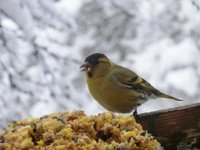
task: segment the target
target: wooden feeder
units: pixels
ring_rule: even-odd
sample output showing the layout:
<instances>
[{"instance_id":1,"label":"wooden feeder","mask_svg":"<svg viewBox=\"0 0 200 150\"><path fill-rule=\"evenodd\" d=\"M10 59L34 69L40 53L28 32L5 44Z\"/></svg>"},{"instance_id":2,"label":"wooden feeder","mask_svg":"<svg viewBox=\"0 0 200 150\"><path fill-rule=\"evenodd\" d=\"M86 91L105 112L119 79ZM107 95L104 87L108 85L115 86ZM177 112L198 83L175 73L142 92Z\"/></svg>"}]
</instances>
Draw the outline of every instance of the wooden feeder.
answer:
<instances>
[{"instance_id":1,"label":"wooden feeder","mask_svg":"<svg viewBox=\"0 0 200 150\"><path fill-rule=\"evenodd\" d=\"M187 148L191 149L195 147L200 148L200 103L196 103L198 104L194 104L180 107L163 110L147 113L139 114L139 119L137 120L143 127L146 130L156 137L156 138L162 145L166 150L180 149L184 149Z\"/></svg>"}]
</instances>

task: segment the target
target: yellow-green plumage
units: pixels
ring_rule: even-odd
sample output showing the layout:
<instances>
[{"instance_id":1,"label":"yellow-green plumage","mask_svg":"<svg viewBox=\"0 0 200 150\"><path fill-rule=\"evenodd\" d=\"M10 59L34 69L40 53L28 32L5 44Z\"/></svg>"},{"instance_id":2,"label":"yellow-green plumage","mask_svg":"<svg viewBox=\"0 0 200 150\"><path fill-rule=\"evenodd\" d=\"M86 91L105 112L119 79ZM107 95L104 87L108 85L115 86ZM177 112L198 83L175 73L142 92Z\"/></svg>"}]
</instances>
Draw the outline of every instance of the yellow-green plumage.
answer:
<instances>
[{"instance_id":1,"label":"yellow-green plumage","mask_svg":"<svg viewBox=\"0 0 200 150\"><path fill-rule=\"evenodd\" d=\"M139 93L119 85L115 80L117 80L113 77L112 72L112 70L109 74L104 68L101 68L97 71L101 71L105 74L101 74L101 77L96 77L94 71L94 76L90 78L87 78L88 87L90 92L95 99L103 106L107 109L114 112L127 112L133 110L134 108L137 104L136 98L135 97L139 96ZM114 69L115 67L116 66L112 66L111 69Z\"/></svg>"},{"instance_id":2,"label":"yellow-green plumage","mask_svg":"<svg viewBox=\"0 0 200 150\"><path fill-rule=\"evenodd\" d=\"M86 71L87 82L89 90L93 97L104 107L110 111L124 113L132 111L135 108L145 102L151 97L160 97L178 100L178 99L163 93L162 93L156 89L149 83L140 77L135 73L128 69L115 64L110 61L105 55L97 53L87 57L86 60L88 67Z\"/></svg>"}]
</instances>

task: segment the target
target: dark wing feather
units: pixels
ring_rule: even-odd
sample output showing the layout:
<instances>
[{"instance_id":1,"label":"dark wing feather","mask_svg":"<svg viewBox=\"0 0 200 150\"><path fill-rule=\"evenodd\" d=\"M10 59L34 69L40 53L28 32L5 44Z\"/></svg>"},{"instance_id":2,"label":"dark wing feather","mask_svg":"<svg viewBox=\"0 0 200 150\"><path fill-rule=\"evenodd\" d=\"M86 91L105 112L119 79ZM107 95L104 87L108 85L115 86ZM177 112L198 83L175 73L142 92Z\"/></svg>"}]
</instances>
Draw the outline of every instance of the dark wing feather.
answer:
<instances>
[{"instance_id":1,"label":"dark wing feather","mask_svg":"<svg viewBox=\"0 0 200 150\"><path fill-rule=\"evenodd\" d=\"M120 66L115 66L117 67L112 73L115 79L119 85L124 87L126 88L133 89L133 90L138 92L145 93L149 96L151 96L153 94L159 93L159 91L153 87L150 83L145 80L132 71Z\"/></svg>"}]
</instances>

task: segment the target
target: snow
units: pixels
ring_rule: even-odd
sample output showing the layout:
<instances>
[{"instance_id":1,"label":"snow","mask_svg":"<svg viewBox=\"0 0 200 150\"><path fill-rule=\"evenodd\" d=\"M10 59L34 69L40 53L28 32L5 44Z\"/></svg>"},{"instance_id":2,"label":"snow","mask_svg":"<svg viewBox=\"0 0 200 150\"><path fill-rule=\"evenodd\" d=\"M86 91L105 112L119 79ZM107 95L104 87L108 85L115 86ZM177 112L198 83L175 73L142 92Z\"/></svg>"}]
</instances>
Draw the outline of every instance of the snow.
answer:
<instances>
[{"instance_id":1,"label":"snow","mask_svg":"<svg viewBox=\"0 0 200 150\"><path fill-rule=\"evenodd\" d=\"M17 24L15 22L8 18L3 18L1 21L2 28L3 26L5 29L12 30L17 30L18 28Z\"/></svg>"},{"instance_id":2,"label":"snow","mask_svg":"<svg viewBox=\"0 0 200 150\"><path fill-rule=\"evenodd\" d=\"M79 66L83 63L86 56L95 52L105 53L114 63L119 64L134 71L160 90L184 100L184 102L177 102L172 100L162 99L150 100L139 108L139 113L180 106L192 103L199 102L200 98L199 92L200 88L200 43L200 33L198 28L200 24L199 10L193 5L191 1L176 1L170 0L161 2L157 0L149 1L136 1L126 0L126 3L118 0L114 5L112 0L94 0L52 1L46 0L42 1L14 0L0 1L0 13L1 17L0 32L0 111L1 128L5 127L8 121L19 119L26 117L38 117L56 111L72 111L78 109L82 109L88 114L96 114L106 110L95 101L90 94L86 85L84 74L79 70Z\"/></svg>"},{"instance_id":3,"label":"snow","mask_svg":"<svg viewBox=\"0 0 200 150\"><path fill-rule=\"evenodd\" d=\"M200 9L200 0L192 0L192 2L196 5L197 9Z\"/></svg>"},{"instance_id":4,"label":"snow","mask_svg":"<svg viewBox=\"0 0 200 150\"><path fill-rule=\"evenodd\" d=\"M134 56L131 55L127 58L130 59L134 57L135 61L135 62L134 66L141 69L139 69L142 74L146 74L147 78L149 77L147 76L152 76L153 80L157 80L161 79L167 75L168 71L168 70L173 69L179 68L186 67L193 64L199 66L200 62L199 58L200 54L200 53L191 39L186 39L180 43L178 44L174 43L169 39L165 39L154 43L150 45L149 46L145 52L139 54Z\"/></svg>"},{"instance_id":5,"label":"snow","mask_svg":"<svg viewBox=\"0 0 200 150\"><path fill-rule=\"evenodd\" d=\"M50 101L52 102L47 101L43 101L43 102L36 103L31 109L31 115L34 117L39 117L50 114L50 113L55 112L56 112L57 109L56 102Z\"/></svg>"},{"instance_id":6,"label":"snow","mask_svg":"<svg viewBox=\"0 0 200 150\"><path fill-rule=\"evenodd\" d=\"M27 38L32 38L33 36L33 32L30 31L34 31L34 23L28 9L21 1L22 0L9 0L5 1L1 0L0 3L0 9L4 11L9 17L17 23L19 27L26 31L27 35L26 33ZM14 17L16 16L21 16L19 17ZM15 9L12 9L13 8Z\"/></svg>"},{"instance_id":7,"label":"snow","mask_svg":"<svg viewBox=\"0 0 200 150\"><path fill-rule=\"evenodd\" d=\"M65 10L72 14L76 14L78 10L82 5L82 3L83 3L87 0L75 0L71 1L67 0L67 1L64 0L60 2L62 3L58 4L66 9Z\"/></svg>"},{"instance_id":8,"label":"snow","mask_svg":"<svg viewBox=\"0 0 200 150\"><path fill-rule=\"evenodd\" d=\"M186 68L184 69L179 70L169 73L170 74L166 77L165 82L168 83L170 85L174 85L176 89L180 89L184 91L184 92L189 94L191 96L196 94L194 93L198 93L199 89L198 91L198 79L197 79L195 74L195 70L191 68ZM200 100L199 101L200 103Z\"/></svg>"}]
</instances>

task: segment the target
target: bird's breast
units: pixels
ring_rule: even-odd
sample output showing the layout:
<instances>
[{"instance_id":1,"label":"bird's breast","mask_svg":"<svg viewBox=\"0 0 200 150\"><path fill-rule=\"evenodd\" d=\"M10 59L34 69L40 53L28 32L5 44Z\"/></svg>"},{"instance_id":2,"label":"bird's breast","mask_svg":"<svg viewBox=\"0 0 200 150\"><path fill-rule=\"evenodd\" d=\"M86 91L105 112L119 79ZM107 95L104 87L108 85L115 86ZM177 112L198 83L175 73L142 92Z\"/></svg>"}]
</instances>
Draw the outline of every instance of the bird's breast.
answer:
<instances>
[{"instance_id":1,"label":"bird's breast","mask_svg":"<svg viewBox=\"0 0 200 150\"><path fill-rule=\"evenodd\" d=\"M134 109L135 106L137 106L137 100L134 96L134 91L129 90L131 89L126 89L120 86L109 76L110 77L106 77L95 79L88 79L88 82L87 80L89 90L92 95L102 106L110 111L117 112L126 113L124 112L129 112Z\"/></svg>"}]
</instances>

